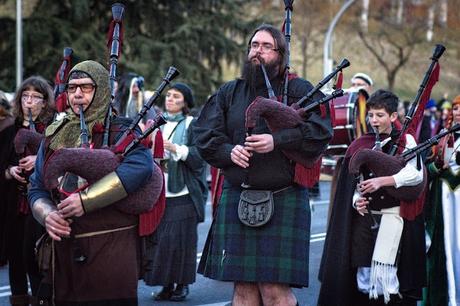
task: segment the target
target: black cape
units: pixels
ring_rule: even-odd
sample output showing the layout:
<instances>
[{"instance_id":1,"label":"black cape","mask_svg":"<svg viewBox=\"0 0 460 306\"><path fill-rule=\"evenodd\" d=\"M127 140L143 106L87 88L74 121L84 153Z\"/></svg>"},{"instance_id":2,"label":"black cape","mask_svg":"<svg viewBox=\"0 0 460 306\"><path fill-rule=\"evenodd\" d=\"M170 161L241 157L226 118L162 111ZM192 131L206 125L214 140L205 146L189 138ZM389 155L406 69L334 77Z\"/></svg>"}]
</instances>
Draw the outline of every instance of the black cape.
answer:
<instances>
[{"instance_id":1,"label":"black cape","mask_svg":"<svg viewBox=\"0 0 460 306\"><path fill-rule=\"evenodd\" d=\"M0 201L0 266L6 265L7 261L7 240L8 216L10 211L17 206L15 206L16 194L16 185L14 180L7 180L5 177L5 170L8 168L13 150L13 142L16 131L14 124L14 122L10 116L0 122L0 193L2 197Z\"/></svg>"},{"instance_id":2,"label":"black cape","mask_svg":"<svg viewBox=\"0 0 460 306\"><path fill-rule=\"evenodd\" d=\"M356 184L354 176L348 172L348 167L351 156L344 159L339 175L337 187L328 227L319 273L319 279L321 283L318 305L349 305L351 300L351 293L357 290L356 285L356 270L351 267L351 244L352 214L356 213L352 208L351 204Z\"/></svg>"}]
</instances>

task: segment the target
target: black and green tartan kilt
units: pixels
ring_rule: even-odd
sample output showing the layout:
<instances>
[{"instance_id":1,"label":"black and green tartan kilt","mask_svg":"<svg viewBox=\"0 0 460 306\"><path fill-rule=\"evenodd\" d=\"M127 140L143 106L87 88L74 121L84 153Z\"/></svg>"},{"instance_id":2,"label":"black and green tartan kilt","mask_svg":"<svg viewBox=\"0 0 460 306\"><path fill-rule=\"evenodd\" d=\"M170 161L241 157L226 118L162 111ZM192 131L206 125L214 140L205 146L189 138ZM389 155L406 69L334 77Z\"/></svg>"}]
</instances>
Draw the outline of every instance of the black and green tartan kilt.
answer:
<instances>
[{"instance_id":1,"label":"black and green tartan kilt","mask_svg":"<svg viewBox=\"0 0 460 306\"><path fill-rule=\"evenodd\" d=\"M211 227L199 266L198 272L209 278L224 281L284 283L296 287L308 287L309 242L311 215L306 189L296 185L273 195L275 208L273 217L268 223L261 227L253 228L243 225L239 220L237 210L241 189L233 187L224 187L218 209L217 215Z\"/></svg>"}]
</instances>

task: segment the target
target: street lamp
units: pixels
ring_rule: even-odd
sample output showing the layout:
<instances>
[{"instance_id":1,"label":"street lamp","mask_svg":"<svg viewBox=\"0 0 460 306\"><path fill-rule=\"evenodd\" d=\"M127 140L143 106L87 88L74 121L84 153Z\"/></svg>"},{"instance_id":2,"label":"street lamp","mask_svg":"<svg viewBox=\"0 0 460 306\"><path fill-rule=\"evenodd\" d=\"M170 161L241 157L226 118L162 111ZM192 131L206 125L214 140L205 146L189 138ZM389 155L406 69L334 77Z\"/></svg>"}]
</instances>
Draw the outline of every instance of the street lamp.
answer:
<instances>
[{"instance_id":1,"label":"street lamp","mask_svg":"<svg viewBox=\"0 0 460 306\"><path fill-rule=\"evenodd\" d=\"M348 0L343 4L341 8L338 12L334 17L329 26L327 31L324 43L323 60L323 77L327 76L332 70L333 65L332 52L332 34L335 26L340 18L344 13L356 0Z\"/></svg>"},{"instance_id":2,"label":"street lamp","mask_svg":"<svg viewBox=\"0 0 460 306\"><path fill-rule=\"evenodd\" d=\"M22 42L22 0L16 0L16 89L19 88L22 82L23 66Z\"/></svg>"}]
</instances>

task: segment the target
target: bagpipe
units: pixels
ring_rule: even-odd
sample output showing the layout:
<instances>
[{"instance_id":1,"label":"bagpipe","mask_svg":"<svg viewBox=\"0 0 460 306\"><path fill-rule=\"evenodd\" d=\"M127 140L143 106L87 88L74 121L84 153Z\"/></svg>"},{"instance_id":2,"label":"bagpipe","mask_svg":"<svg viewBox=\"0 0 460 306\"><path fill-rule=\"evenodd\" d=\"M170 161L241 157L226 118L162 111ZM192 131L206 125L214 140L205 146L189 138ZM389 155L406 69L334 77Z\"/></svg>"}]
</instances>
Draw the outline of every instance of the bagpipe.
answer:
<instances>
[{"instance_id":1,"label":"bagpipe","mask_svg":"<svg viewBox=\"0 0 460 306\"><path fill-rule=\"evenodd\" d=\"M413 133L423 114L424 107L430 96L432 88L439 78L439 69L438 60L446 48L441 45L436 45L435 49L431 58L432 61L426 73L410 110L407 115L402 128L397 139L391 149L389 154L385 154L379 151L364 149L356 152L351 158L349 165L349 169L350 173L358 174L361 168L365 166L378 177L393 175L400 171L406 165L407 161L431 147L432 145L437 144L439 139L452 132L458 130L458 125L446 131L437 135L412 149L406 151L395 157L395 155L399 149L404 147L406 134L410 132ZM424 173L424 178L422 182L415 186L405 186L397 189L393 187L383 187L391 195L398 199L405 201L412 201L418 199L424 190L427 183L426 173Z\"/></svg>"},{"instance_id":2,"label":"bagpipe","mask_svg":"<svg viewBox=\"0 0 460 306\"><path fill-rule=\"evenodd\" d=\"M47 159L44 166L44 179L46 188L55 189L60 187L59 178L67 173L71 173L85 179L88 185L92 184L113 171L119 166L125 156L152 132L167 122L159 114L146 131L139 135L136 131L138 123L159 97L164 89L179 73L174 67L170 67L167 74L153 96L148 100L133 122L129 126L116 144L109 147L109 136L111 129L112 109L115 93L114 82L116 78L116 69L119 53L121 25L124 11L124 5L117 3L112 6L113 20L111 24L114 28L109 31L113 33L111 42L110 79L111 100L104 122L104 131L101 150L89 148L88 137L88 131L86 127L83 111L80 109L80 126L81 132L80 137L82 145L80 148L65 148L54 151ZM131 214L140 214L150 211L161 195L163 187L163 175L158 165L154 163L153 172L148 182L134 193L130 194L125 198L114 204L120 211Z\"/></svg>"},{"instance_id":3,"label":"bagpipe","mask_svg":"<svg viewBox=\"0 0 460 306\"><path fill-rule=\"evenodd\" d=\"M376 177L386 176L390 176L395 174L405 167L408 161L414 158L423 152L438 144L440 140L447 135L460 130L460 124L457 124L452 127L439 133L439 134L429 139L413 148L407 150L399 155L393 156L377 150L367 149L363 149L355 153L350 159L349 168L350 173L357 175L361 172L362 167L366 166ZM389 186L387 187L383 187L390 195L398 199L408 201L418 198L426 186L426 174L423 182L415 186L406 186L398 188Z\"/></svg>"},{"instance_id":4,"label":"bagpipe","mask_svg":"<svg viewBox=\"0 0 460 306\"><path fill-rule=\"evenodd\" d=\"M82 147L78 148L66 148L57 150L47 159L44 169L44 181L47 189L61 189L59 179L67 173L71 173L85 179L87 183L86 185L90 185L112 172L119 166L123 158L123 156L129 152L127 149L123 154L117 154L108 149L89 149L89 143L85 144L83 140L86 137L84 129L81 134L82 142ZM154 169L151 176L147 183L141 187L134 193L129 194L126 198L115 203L113 205L123 212L131 214L140 214L150 210L159 197L163 186L163 177L160 169L157 165ZM151 127L153 130L164 124L158 116L160 120L154 121ZM80 121L84 122L83 112L80 112ZM133 142L141 138L142 135L134 139Z\"/></svg>"},{"instance_id":5,"label":"bagpipe","mask_svg":"<svg viewBox=\"0 0 460 306\"><path fill-rule=\"evenodd\" d=\"M320 99L315 101L311 101L314 94L318 92L321 87L334 77L337 73L350 64L345 58L337 67L316 86L297 102L290 105L287 105L278 101L275 96L263 63L261 63L261 67L269 95L268 99L260 96L256 97L254 101L247 107L245 115L245 126L247 134L250 136L254 128L259 117L263 118L272 132L275 132L281 129L294 128L298 126L303 122L308 113L323 104L333 99L343 95L343 89L338 89ZM293 150L283 150L283 153L289 158L306 167L312 167L316 161L304 156Z\"/></svg>"},{"instance_id":6,"label":"bagpipe","mask_svg":"<svg viewBox=\"0 0 460 306\"><path fill-rule=\"evenodd\" d=\"M38 151L41 142L44 137L41 133L38 132L35 124L33 120L32 111L29 107L28 112L28 118L29 128L20 128L17 132L13 141L14 146L16 154L22 157L26 157L32 155L36 155ZM29 176L31 175L33 171L27 171L22 168L21 175L23 177L28 181ZM18 187L21 192L26 192L27 186L21 183L22 184L18 184Z\"/></svg>"},{"instance_id":7,"label":"bagpipe","mask_svg":"<svg viewBox=\"0 0 460 306\"><path fill-rule=\"evenodd\" d=\"M16 154L22 158L32 155L36 155L38 151L41 142L44 136L38 132L35 124L33 120L32 111L29 107L28 112L28 116L29 128L20 128L17 132L14 138L13 143ZM19 199L18 208L20 212L25 213L29 212L29 207L26 199L27 197L27 187L30 175L33 173L33 170L26 171L25 169L21 169L21 175L26 181L26 183L18 182L17 187L18 190L22 196Z\"/></svg>"},{"instance_id":8,"label":"bagpipe","mask_svg":"<svg viewBox=\"0 0 460 306\"><path fill-rule=\"evenodd\" d=\"M23 128L19 129L15 136L13 143L14 143L15 151L18 154L24 156L32 155L36 155L38 151L40 144L44 137L43 135L37 132L35 124L33 121L31 108L28 111L28 115L29 129Z\"/></svg>"}]
</instances>

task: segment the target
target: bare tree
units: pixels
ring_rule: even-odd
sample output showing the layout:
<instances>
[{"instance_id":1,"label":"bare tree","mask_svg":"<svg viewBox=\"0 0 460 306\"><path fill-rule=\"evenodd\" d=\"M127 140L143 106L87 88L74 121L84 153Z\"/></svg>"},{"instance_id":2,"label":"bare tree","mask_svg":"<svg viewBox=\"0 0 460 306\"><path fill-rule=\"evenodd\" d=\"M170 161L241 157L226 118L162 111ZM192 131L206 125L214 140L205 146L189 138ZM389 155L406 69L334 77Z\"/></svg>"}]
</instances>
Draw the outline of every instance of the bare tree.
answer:
<instances>
[{"instance_id":1,"label":"bare tree","mask_svg":"<svg viewBox=\"0 0 460 306\"><path fill-rule=\"evenodd\" d=\"M403 26L393 19L383 15L383 9L380 9L376 16L374 14L374 28L365 33L357 26L359 36L363 44L376 60L383 69L385 73L389 89L393 90L397 74L407 63L416 46L420 44L424 41L423 32L423 28L418 20L417 22L412 21L410 25L406 22Z\"/></svg>"},{"instance_id":2,"label":"bare tree","mask_svg":"<svg viewBox=\"0 0 460 306\"><path fill-rule=\"evenodd\" d=\"M321 58L321 52L313 52L322 46L321 45L323 39L323 34L327 30L328 21L323 12L328 9L328 5L322 1L312 0L314 1L303 1L296 2L294 20L295 24L294 25L295 32L294 34L300 42L301 64L301 73L302 77L306 78L309 65L313 62Z\"/></svg>"}]
</instances>

